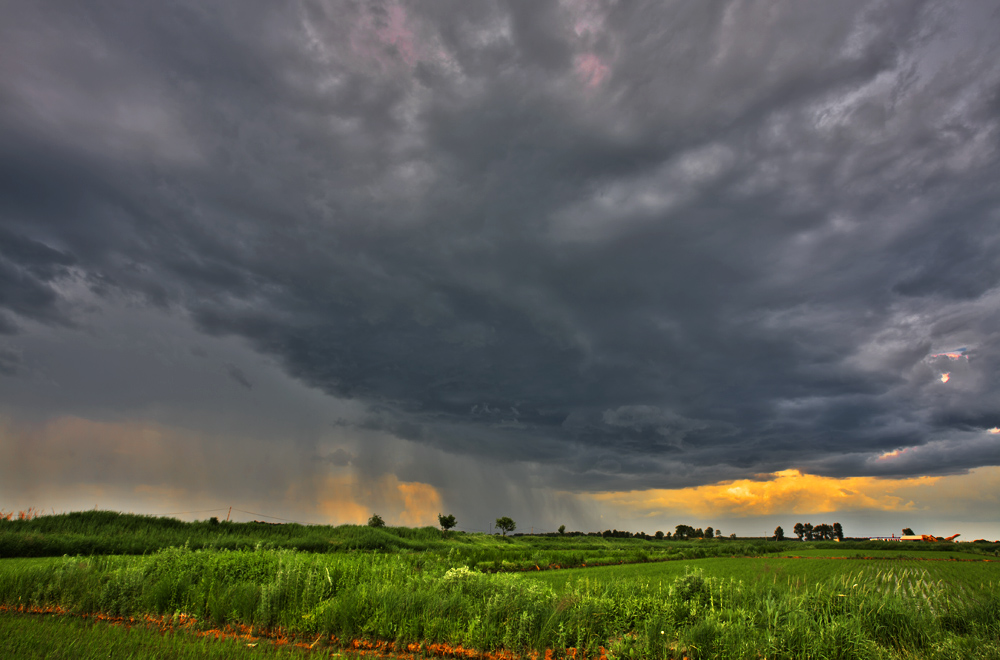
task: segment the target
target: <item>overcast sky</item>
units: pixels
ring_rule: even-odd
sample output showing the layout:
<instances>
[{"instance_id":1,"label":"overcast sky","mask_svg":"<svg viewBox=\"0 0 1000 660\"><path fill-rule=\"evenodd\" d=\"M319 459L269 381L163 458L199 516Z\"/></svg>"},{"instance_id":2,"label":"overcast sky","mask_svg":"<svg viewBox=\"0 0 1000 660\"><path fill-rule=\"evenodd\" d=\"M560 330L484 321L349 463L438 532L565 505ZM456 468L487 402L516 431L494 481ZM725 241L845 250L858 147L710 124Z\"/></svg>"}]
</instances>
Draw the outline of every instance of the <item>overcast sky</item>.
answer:
<instances>
[{"instance_id":1,"label":"overcast sky","mask_svg":"<svg viewBox=\"0 0 1000 660\"><path fill-rule=\"evenodd\" d=\"M148 513L199 511L227 507L311 522L362 522L376 510L395 524L434 524L438 511L456 513L461 528L486 530L499 515L512 515L522 528L669 530L681 523L763 535L779 523L844 520L847 533L898 533L900 527L1000 537L1000 96L1000 14L992 2L431 2L1 2L0 16L0 508L110 508Z\"/></svg>"}]
</instances>

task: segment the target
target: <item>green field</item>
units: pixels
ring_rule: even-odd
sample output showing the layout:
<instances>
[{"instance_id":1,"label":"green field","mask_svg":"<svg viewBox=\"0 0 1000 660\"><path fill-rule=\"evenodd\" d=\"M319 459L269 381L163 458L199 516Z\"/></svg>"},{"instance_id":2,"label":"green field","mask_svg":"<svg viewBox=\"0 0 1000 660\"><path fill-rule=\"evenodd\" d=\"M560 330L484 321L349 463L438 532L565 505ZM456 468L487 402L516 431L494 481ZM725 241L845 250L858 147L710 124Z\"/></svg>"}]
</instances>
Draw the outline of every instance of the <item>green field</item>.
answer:
<instances>
[{"instance_id":1,"label":"green field","mask_svg":"<svg viewBox=\"0 0 1000 660\"><path fill-rule=\"evenodd\" d=\"M140 626L127 627L82 618L0 613L0 659L30 659L103 660L107 658L130 658L156 660L204 659L208 660L299 659L307 657L308 652L297 648L277 647L266 641L249 646L247 641L196 636L185 632L163 632L156 628Z\"/></svg>"},{"instance_id":2,"label":"green field","mask_svg":"<svg viewBox=\"0 0 1000 660\"><path fill-rule=\"evenodd\" d=\"M0 603L14 608L61 608L68 616L52 617L6 614L0 624L25 648L83 640L97 650L158 643L135 627L101 637L79 614L194 622L194 629L235 629L255 635L322 642L325 657L355 640L390 643L400 650L413 643L521 653L551 649L563 655L570 647L589 657L630 658L1000 658L1000 562L993 561L994 546L939 544L819 543L712 540L685 542L587 536L503 537L402 528L265 526L188 523L93 512L47 521L44 531L26 521L0 522ZM129 547L142 553L67 553L63 556L9 557L13 549L32 555L75 544L90 547ZM167 657L179 657L206 641L171 632L163 643L185 646ZM219 642L219 658L271 651ZM123 651L114 657L147 656L143 651ZM69 652L53 646L48 658Z\"/></svg>"}]
</instances>

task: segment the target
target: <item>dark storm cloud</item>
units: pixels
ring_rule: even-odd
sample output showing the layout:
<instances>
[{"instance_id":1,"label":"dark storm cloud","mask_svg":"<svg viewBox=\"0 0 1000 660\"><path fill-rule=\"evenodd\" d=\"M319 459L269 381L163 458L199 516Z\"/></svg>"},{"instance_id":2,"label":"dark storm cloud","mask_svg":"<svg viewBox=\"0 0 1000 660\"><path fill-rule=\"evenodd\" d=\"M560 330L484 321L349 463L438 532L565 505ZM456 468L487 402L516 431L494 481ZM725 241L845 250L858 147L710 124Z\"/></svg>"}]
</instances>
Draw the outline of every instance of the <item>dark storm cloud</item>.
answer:
<instances>
[{"instance_id":1,"label":"dark storm cloud","mask_svg":"<svg viewBox=\"0 0 1000 660\"><path fill-rule=\"evenodd\" d=\"M952 447L954 434L994 418L997 387L1000 87L995 16L972 3L952 6L907 2L804 5L543 3L362 5L305 2L290 10L265 4L65 6L36 3L8 6L0 33L0 174L0 304L11 318L66 322L76 285L188 313L207 334L239 336L311 387L371 404L368 426L453 453L537 464L554 486L597 489L688 484L806 465L833 475L867 471L872 456L906 447L948 447L950 471L999 462L986 440ZM978 351L947 384L931 353L965 344ZM934 471L937 459L907 463L898 473ZM249 388L247 377L231 366L228 375Z\"/></svg>"}]
</instances>

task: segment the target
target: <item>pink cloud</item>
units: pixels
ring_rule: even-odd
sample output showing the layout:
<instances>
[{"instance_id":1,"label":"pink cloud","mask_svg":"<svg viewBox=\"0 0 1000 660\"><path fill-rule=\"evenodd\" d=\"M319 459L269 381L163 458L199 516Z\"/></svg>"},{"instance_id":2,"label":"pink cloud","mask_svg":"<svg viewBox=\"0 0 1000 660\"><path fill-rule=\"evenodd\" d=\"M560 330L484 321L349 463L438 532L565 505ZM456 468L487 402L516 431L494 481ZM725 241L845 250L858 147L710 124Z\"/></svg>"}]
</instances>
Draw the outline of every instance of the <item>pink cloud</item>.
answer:
<instances>
[{"instance_id":1,"label":"pink cloud","mask_svg":"<svg viewBox=\"0 0 1000 660\"><path fill-rule=\"evenodd\" d=\"M414 67L419 60L419 45L404 8L399 5L391 5L388 10L384 20L377 20L370 12L363 15L352 28L350 38L351 51L368 59L374 59L384 67L396 66L400 61L409 68ZM387 46L395 49L397 57L388 57Z\"/></svg>"},{"instance_id":2,"label":"pink cloud","mask_svg":"<svg viewBox=\"0 0 1000 660\"><path fill-rule=\"evenodd\" d=\"M595 54L590 53L577 56L575 62L575 67L577 74L588 88L593 88L598 86L606 77L609 72L609 67Z\"/></svg>"}]
</instances>

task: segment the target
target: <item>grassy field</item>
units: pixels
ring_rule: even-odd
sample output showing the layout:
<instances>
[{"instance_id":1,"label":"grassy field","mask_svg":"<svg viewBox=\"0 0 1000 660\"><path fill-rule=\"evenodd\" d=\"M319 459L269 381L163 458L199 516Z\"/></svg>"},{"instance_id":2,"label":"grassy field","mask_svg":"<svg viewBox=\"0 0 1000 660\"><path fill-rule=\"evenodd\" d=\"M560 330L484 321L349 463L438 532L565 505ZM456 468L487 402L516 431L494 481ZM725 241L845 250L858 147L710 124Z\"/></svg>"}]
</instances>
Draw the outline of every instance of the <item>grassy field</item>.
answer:
<instances>
[{"instance_id":1,"label":"grassy field","mask_svg":"<svg viewBox=\"0 0 1000 660\"><path fill-rule=\"evenodd\" d=\"M1000 562L989 561L995 548L969 545L919 544L902 549L898 544L710 541L681 542L584 536L507 538L424 529L351 527L287 529L261 525L261 537L251 544L254 529L175 521L160 529L154 519L121 518L139 537L131 540L107 514L105 530L84 515L74 520L50 521L44 531L12 520L0 525L0 548L36 551L81 539L82 545L142 548L145 554L95 554L0 559L0 603L15 608L58 608L70 614L189 622L195 630L232 629L263 637L320 642L333 650L349 647L353 640L387 643L400 650L412 645L473 648L483 652L524 654L548 649L558 655L618 658L1000 658ZM26 645L72 640L74 633L46 635L4 616ZM107 644L144 644L141 630L135 637L107 638ZM227 653L244 653L246 648L228 647ZM41 618L40 625L59 625Z\"/></svg>"},{"instance_id":2,"label":"grassy field","mask_svg":"<svg viewBox=\"0 0 1000 660\"><path fill-rule=\"evenodd\" d=\"M310 654L303 649L238 639L217 639L213 636L200 636L184 631L164 631L156 626L134 625L127 626L77 617L9 613L0 612L0 659L103 660L110 657L119 659L180 660L186 659L227 660L261 659L280 660L305 658Z\"/></svg>"}]
</instances>

